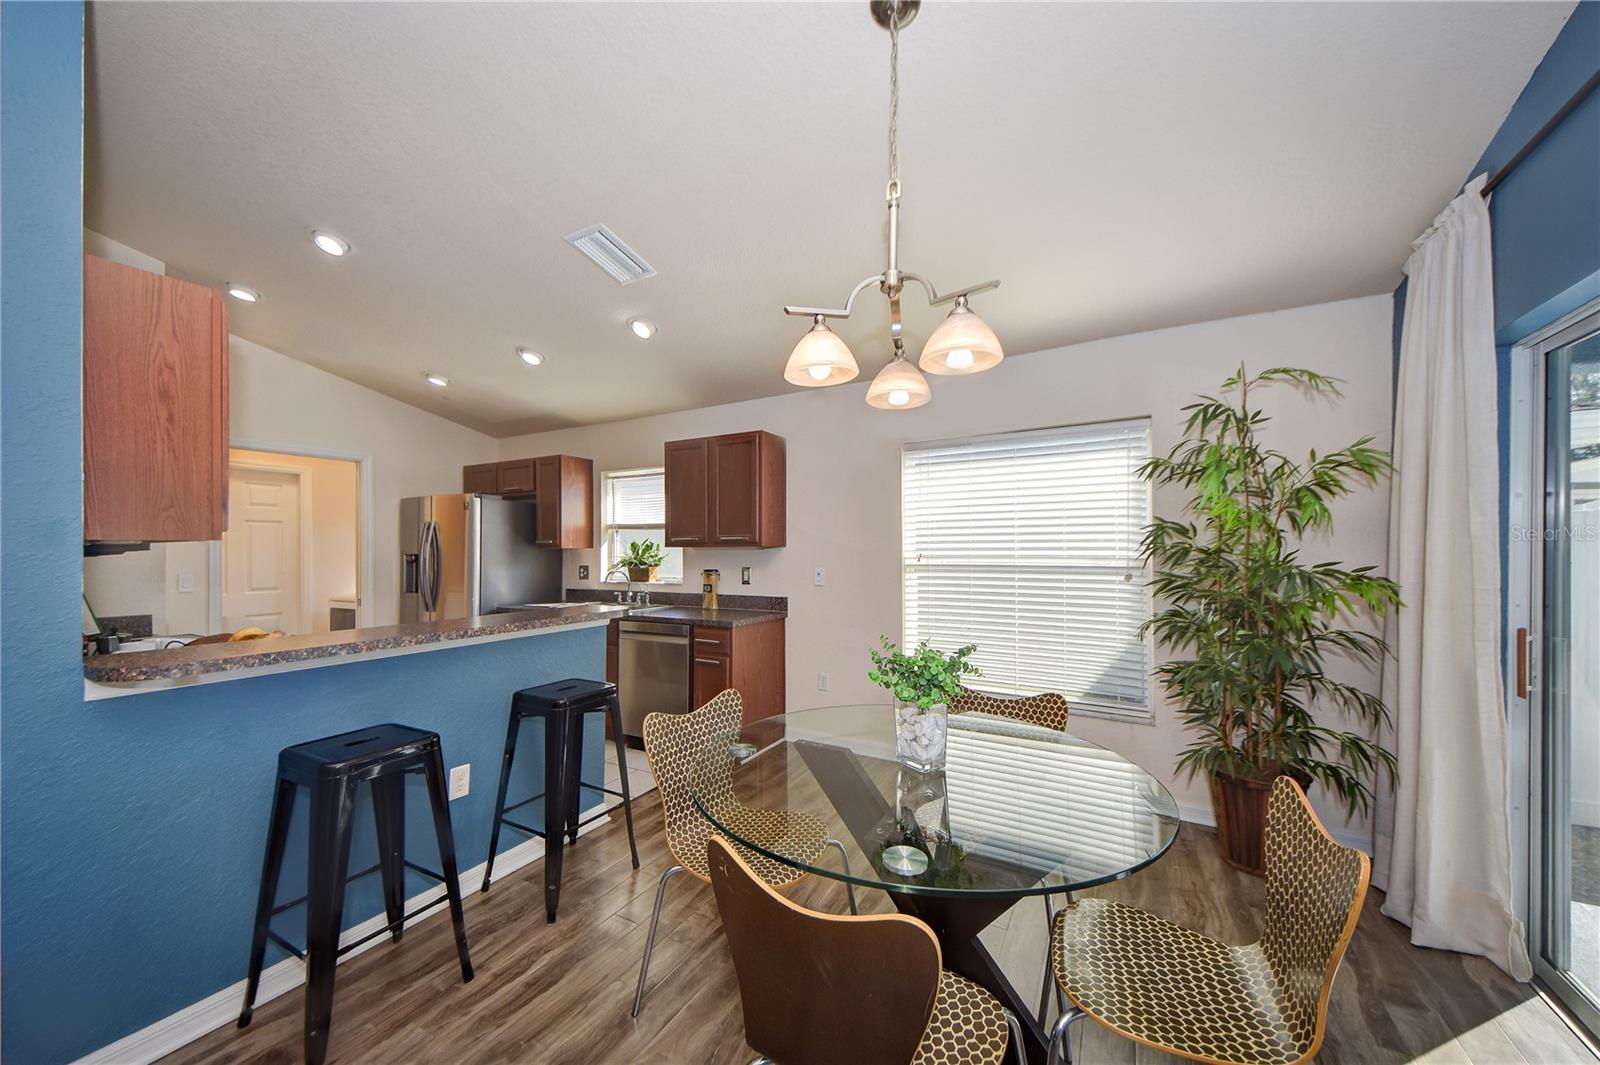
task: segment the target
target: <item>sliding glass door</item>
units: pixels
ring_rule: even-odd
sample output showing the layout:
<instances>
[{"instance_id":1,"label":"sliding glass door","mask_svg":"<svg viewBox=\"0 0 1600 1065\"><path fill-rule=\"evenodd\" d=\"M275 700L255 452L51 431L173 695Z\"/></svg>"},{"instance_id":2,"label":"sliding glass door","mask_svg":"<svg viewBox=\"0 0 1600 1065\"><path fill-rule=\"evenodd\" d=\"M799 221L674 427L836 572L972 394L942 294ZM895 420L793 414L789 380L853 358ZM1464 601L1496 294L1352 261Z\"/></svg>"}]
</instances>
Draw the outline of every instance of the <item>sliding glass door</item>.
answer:
<instances>
[{"instance_id":1,"label":"sliding glass door","mask_svg":"<svg viewBox=\"0 0 1600 1065\"><path fill-rule=\"evenodd\" d=\"M1600 1030L1600 804L1600 315L1598 311L1558 334L1545 345L1544 474L1545 513L1541 540L1542 606L1539 638L1541 662L1535 756L1541 769L1535 831L1539 845L1535 955L1541 976L1592 1030Z\"/></svg>"}]
</instances>

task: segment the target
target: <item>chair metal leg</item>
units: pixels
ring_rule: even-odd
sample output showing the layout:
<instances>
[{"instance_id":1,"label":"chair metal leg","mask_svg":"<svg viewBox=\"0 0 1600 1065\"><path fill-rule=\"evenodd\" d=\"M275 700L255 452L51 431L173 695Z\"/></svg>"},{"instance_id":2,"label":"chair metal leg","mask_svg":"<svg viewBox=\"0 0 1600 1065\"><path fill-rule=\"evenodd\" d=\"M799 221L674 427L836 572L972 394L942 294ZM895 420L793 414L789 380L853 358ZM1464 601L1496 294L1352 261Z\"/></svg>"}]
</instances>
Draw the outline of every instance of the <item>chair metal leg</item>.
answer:
<instances>
[{"instance_id":1,"label":"chair metal leg","mask_svg":"<svg viewBox=\"0 0 1600 1065\"><path fill-rule=\"evenodd\" d=\"M1041 987L1037 1019L1040 1026L1044 1027L1048 1021L1049 990L1053 975L1052 970L1051 944L1053 933L1054 907L1050 894L1043 896L1046 920L1046 934L1043 973L1043 981Z\"/></svg>"},{"instance_id":2,"label":"chair metal leg","mask_svg":"<svg viewBox=\"0 0 1600 1065\"><path fill-rule=\"evenodd\" d=\"M1048 1052L1048 1065L1072 1065L1072 1057L1070 1049L1070 1032L1072 1024L1086 1016L1084 1012L1073 1006L1062 1012L1050 1034Z\"/></svg>"},{"instance_id":3,"label":"chair metal leg","mask_svg":"<svg viewBox=\"0 0 1600 1065\"><path fill-rule=\"evenodd\" d=\"M1009 1032L1009 1046L1018 1065L1026 1065L1026 1050L1019 1018L1009 1009L1003 1009Z\"/></svg>"},{"instance_id":4,"label":"chair metal leg","mask_svg":"<svg viewBox=\"0 0 1600 1065\"><path fill-rule=\"evenodd\" d=\"M645 993L648 969L655 940L664 897L668 882L675 875L686 872L685 866L675 865L662 873L655 900L640 970L636 993L631 1012L631 1016L635 1018L639 1015Z\"/></svg>"},{"instance_id":5,"label":"chair metal leg","mask_svg":"<svg viewBox=\"0 0 1600 1065\"><path fill-rule=\"evenodd\" d=\"M847 851L841 841L833 838L826 839L824 844L837 848L840 854L845 874L850 876L850 868ZM855 916L858 912L853 883L847 880L846 885L849 902L850 913Z\"/></svg>"}]
</instances>

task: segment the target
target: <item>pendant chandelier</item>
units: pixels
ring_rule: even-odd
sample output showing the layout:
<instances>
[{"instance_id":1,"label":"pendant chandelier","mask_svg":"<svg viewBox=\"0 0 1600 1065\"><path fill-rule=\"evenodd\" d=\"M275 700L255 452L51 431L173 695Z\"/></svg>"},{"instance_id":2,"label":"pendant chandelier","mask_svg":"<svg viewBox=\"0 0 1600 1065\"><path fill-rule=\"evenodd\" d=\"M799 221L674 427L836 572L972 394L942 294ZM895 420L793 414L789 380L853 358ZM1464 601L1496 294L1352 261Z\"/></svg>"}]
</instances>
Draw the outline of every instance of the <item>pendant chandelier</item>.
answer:
<instances>
[{"instance_id":1,"label":"pendant chandelier","mask_svg":"<svg viewBox=\"0 0 1600 1065\"><path fill-rule=\"evenodd\" d=\"M908 410L928 403L931 397L928 381L918 369L940 375L966 375L987 370L1000 362L1004 353L993 331L969 306L969 296L998 287L999 280L990 280L941 296L927 280L898 266L898 219L901 191L898 154L898 34L916 17L921 0L872 0L870 7L873 18L890 36L890 82L888 138L889 176L886 191L888 218L887 269L856 284L842 308L784 306L787 315L812 318L812 326L795 347L785 368L785 379L791 384L812 387L840 384L854 379L860 373L854 356L843 340L828 327L828 319L850 318L856 297L874 284L889 300L893 358L875 377L865 397L870 405L885 410ZM930 306L954 305L950 312L928 339L915 366L905 356L900 299L905 282L915 282L923 288Z\"/></svg>"}]
</instances>

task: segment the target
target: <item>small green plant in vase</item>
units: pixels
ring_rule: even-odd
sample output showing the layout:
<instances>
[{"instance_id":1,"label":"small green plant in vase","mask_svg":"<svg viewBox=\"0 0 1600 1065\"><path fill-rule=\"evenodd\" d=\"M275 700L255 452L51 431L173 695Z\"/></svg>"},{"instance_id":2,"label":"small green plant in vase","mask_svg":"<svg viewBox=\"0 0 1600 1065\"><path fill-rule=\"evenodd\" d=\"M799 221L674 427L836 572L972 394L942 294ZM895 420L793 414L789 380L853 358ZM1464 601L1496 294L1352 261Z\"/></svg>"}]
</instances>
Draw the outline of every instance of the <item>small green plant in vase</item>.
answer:
<instances>
[{"instance_id":1,"label":"small green plant in vase","mask_svg":"<svg viewBox=\"0 0 1600 1065\"><path fill-rule=\"evenodd\" d=\"M875 668L868 672L868 679L894 694L896 709L897 761L910 768L924 773L944 767L947 705L962 692L961 677L980 672L968 659L976 650L975 645L967 645L948 655L936 650L925 639L908 655L884 636L880 636L882 651L870 650L869 656Z\"/></svg>"},{"instance_id":2,"label":"small green plant in vase","mask_svg":"<svg viewBox=\"0 0 1600 1065\"><path fill-rule=\"evenodd\" d=\"M658 569L666 560L662 547L649 539L630 542L627 551L612 565L610 573L625 571L630 582L648 583L654 581Z\"/></svg>"}]
</instances>

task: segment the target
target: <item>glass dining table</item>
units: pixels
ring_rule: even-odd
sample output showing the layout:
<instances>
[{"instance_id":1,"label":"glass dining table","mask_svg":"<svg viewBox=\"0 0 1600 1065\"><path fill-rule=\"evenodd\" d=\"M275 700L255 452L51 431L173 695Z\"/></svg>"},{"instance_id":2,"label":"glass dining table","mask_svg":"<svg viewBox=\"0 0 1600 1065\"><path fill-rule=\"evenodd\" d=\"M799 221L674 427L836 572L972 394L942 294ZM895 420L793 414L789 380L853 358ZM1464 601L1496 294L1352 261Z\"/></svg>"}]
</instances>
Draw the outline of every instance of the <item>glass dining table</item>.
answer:
<instances>
[{"instance_id":1,"label":"glass dining table","mask_svg":"<svg viewBox=\"0 0 1600 1065\"><path fill-rule=\"evenodd\" d=\"M1179 824L1177 805L1164 785L1124 756L1071 734L979 712L950 715L945 769L923 774L895 762L894 708L888 704L828 707L778 715L743 725L739 734L707 748L689 770L696 807L722 834L760 853L815 875L884 890L897 908L926 922L940 940L945 967L982 984L1019 1018L1026 1043L1016 1061L1045 1062L1047 1038L1034 1013L979 939L979 933L1024 897L1059 895L1125 878L1159 859L1173 843ZM766 821L747 817L749 810L784 810L819 818L843 845L843 852L802 839L775 838L754 829Z\"/></svg>"}]
</instances>

